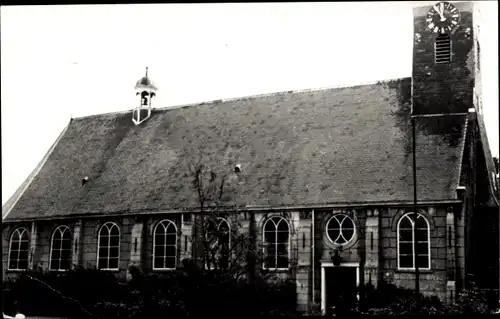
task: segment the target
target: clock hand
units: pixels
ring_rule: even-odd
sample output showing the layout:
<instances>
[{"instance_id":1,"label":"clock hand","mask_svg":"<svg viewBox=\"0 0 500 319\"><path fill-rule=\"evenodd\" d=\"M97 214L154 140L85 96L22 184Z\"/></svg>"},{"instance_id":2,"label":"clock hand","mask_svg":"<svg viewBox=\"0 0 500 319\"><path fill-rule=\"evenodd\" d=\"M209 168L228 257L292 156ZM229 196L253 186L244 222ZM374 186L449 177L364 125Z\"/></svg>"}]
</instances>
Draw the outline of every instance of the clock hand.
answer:
<instances>
[{"instance_id":1,"label":"clock hand","mask_svg":"<svg viewBox=\"0 0 500 319\"><path fill-rule=\"evenodd\" d=\"M446 17L444 17L444 4L442 1L440 4L440 8L441 22L445 21L446 19Z\"/></svg>"},{"instance_id":2,"label":"clock hand","mask_svg":"<svg viewBox=\"0 0 500 319\"><path fill-rule=\"evenodd\" d=\"M445 21L447 19L444 16L443 12L439 9L438 9L437 5L434 5L434 8L436 12L440 15L440 19L441 21Z\"/></svg>"}]
</instances>

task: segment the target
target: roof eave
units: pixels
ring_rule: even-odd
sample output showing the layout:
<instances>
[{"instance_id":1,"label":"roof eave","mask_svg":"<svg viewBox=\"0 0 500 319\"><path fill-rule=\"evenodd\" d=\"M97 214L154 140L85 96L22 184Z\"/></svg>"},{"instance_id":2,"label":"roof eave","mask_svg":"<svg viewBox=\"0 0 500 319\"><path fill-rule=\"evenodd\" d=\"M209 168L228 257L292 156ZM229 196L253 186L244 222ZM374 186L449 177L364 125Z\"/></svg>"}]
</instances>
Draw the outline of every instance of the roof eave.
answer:
<instances>
[{"instance_id":1,"label":"roof eave","mask_svg":"<svg viewBox=\"0 0 500 319\"><path fill-rule=\"evenodd\" d=\"M311 209L350 209L385 207L412 207L415 203L409 199L402 201L384 201L368 202L334 203L316 204L294 205L279 205L275 206L267 205L248 205L239 207L233 206L228 206L224 208L228 210L234 210L239 212L252 211L285 211ZM198 213L200 208L187 208L185 209L165 209L144 211L112 212L105 212L87 213L75 215L56 215L32 218L34 217L15 219L7 219L4 223L11 223L47 220L78 219L108 217L124 217L144 215L167 214ZM421 206L442 205L452 205L461 204L463 200L455 199L445 199L441 200L430 200L418 201L417 205Z\"/></svg>"}]
</instances>

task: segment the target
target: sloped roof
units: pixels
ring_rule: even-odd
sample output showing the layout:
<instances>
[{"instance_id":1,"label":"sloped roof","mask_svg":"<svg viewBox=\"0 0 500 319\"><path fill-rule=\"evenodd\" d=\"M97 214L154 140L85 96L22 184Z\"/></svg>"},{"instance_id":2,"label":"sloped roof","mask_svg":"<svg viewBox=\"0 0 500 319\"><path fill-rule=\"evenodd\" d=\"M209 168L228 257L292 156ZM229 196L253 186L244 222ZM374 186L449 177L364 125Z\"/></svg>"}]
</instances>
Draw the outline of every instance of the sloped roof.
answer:
<instances>
[{"instance_id":1,"label":"sloped roof","mask_svg":"<svg viewBox=\"0 0 500 319\"><path fill-rule=\"evenodd\" d=\"M131 121L131 113L107 114L74 119L40 171L8 215L6 220L38 217L196 208L196 197L188 167L203 155L203 163L219 171L232 171L235 164L241 164L242 170L232 181L230 204L271 206L346 203L362 203L413 200L412 157L412 141L410 115L411 79L405 78L376 84L298 92L288 92L158 110L154 110L150 119L137 126ZM466 116L417 118L417 176L419 200L455 200ZM83 176L89 176L89 182L82 186Z\"/></svg>"}]
</instances>

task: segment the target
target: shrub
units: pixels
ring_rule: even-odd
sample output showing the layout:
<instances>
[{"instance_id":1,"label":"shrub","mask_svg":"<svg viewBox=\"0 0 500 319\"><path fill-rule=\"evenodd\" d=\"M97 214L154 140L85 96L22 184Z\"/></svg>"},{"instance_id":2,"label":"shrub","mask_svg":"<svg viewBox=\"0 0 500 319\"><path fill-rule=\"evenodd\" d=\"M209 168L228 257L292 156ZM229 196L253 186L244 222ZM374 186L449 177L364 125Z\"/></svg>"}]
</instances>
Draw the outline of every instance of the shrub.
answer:
<instances>
[{"instance_id":1,"label":"shrub","mask_svg":"<svg viewBox=\"0 0 500 319\"><path fill-rule=\"evenodd\" d=\"M159 274L146 274L138 269L130 270L131 278L128 282L115 278L114 274L95 270L74 270L63 273L27 273L10 283L12 300L21 300L20 310L27 315L62 316L82 317L86 312L80 309L80 304L98 318L119 318L136 319L150 317L182 317L193 316L203 318L232 316L236 313L253 316L295 316L296 304L295 283L291 281L278 281L271 283L259 278L251 285L246 281L238 281L223 272L207 271L194 268L188 270L181 270Z\"/></svg>"},{"instance_id":2,"label":"shrub","mask_svg":"<svg viewBox=\"0 0 500 319\"><path fill-rule=\"evenodd\" d=\"M460 314L464 313L469 314L485 314L490 312L486 299L483 293L476 287L463 291L453 305L446 305L435 296L427 297L429 296L415 295L413 290L398 288L392 285L382 283L376 290L373 286L367 286L365 290L365 310L362 314L377 315L402 315L406 314L415 315L429 315Z\"/></svg>"}]
</instances>

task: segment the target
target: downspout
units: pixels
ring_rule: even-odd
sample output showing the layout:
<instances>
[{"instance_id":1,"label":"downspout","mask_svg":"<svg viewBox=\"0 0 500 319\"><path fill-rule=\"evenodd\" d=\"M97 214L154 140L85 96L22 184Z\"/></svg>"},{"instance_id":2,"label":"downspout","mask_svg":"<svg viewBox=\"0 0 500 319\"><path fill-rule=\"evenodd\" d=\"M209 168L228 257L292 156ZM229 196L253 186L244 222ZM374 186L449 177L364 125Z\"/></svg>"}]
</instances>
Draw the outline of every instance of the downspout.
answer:
<instances>
[{"instance_id":1,"label":"downspout","mask_svg":"<svg viewBox=\"0 0 500 319\"><path fill-rule=\"evenodd\" d=\"M312 210L311 224L312 234L311 238L312 256L311 268L312 270L312 304L316 303L315 302L315 216L314 218L315 212L313 208Z\"/></svg>"}]
</instances>

